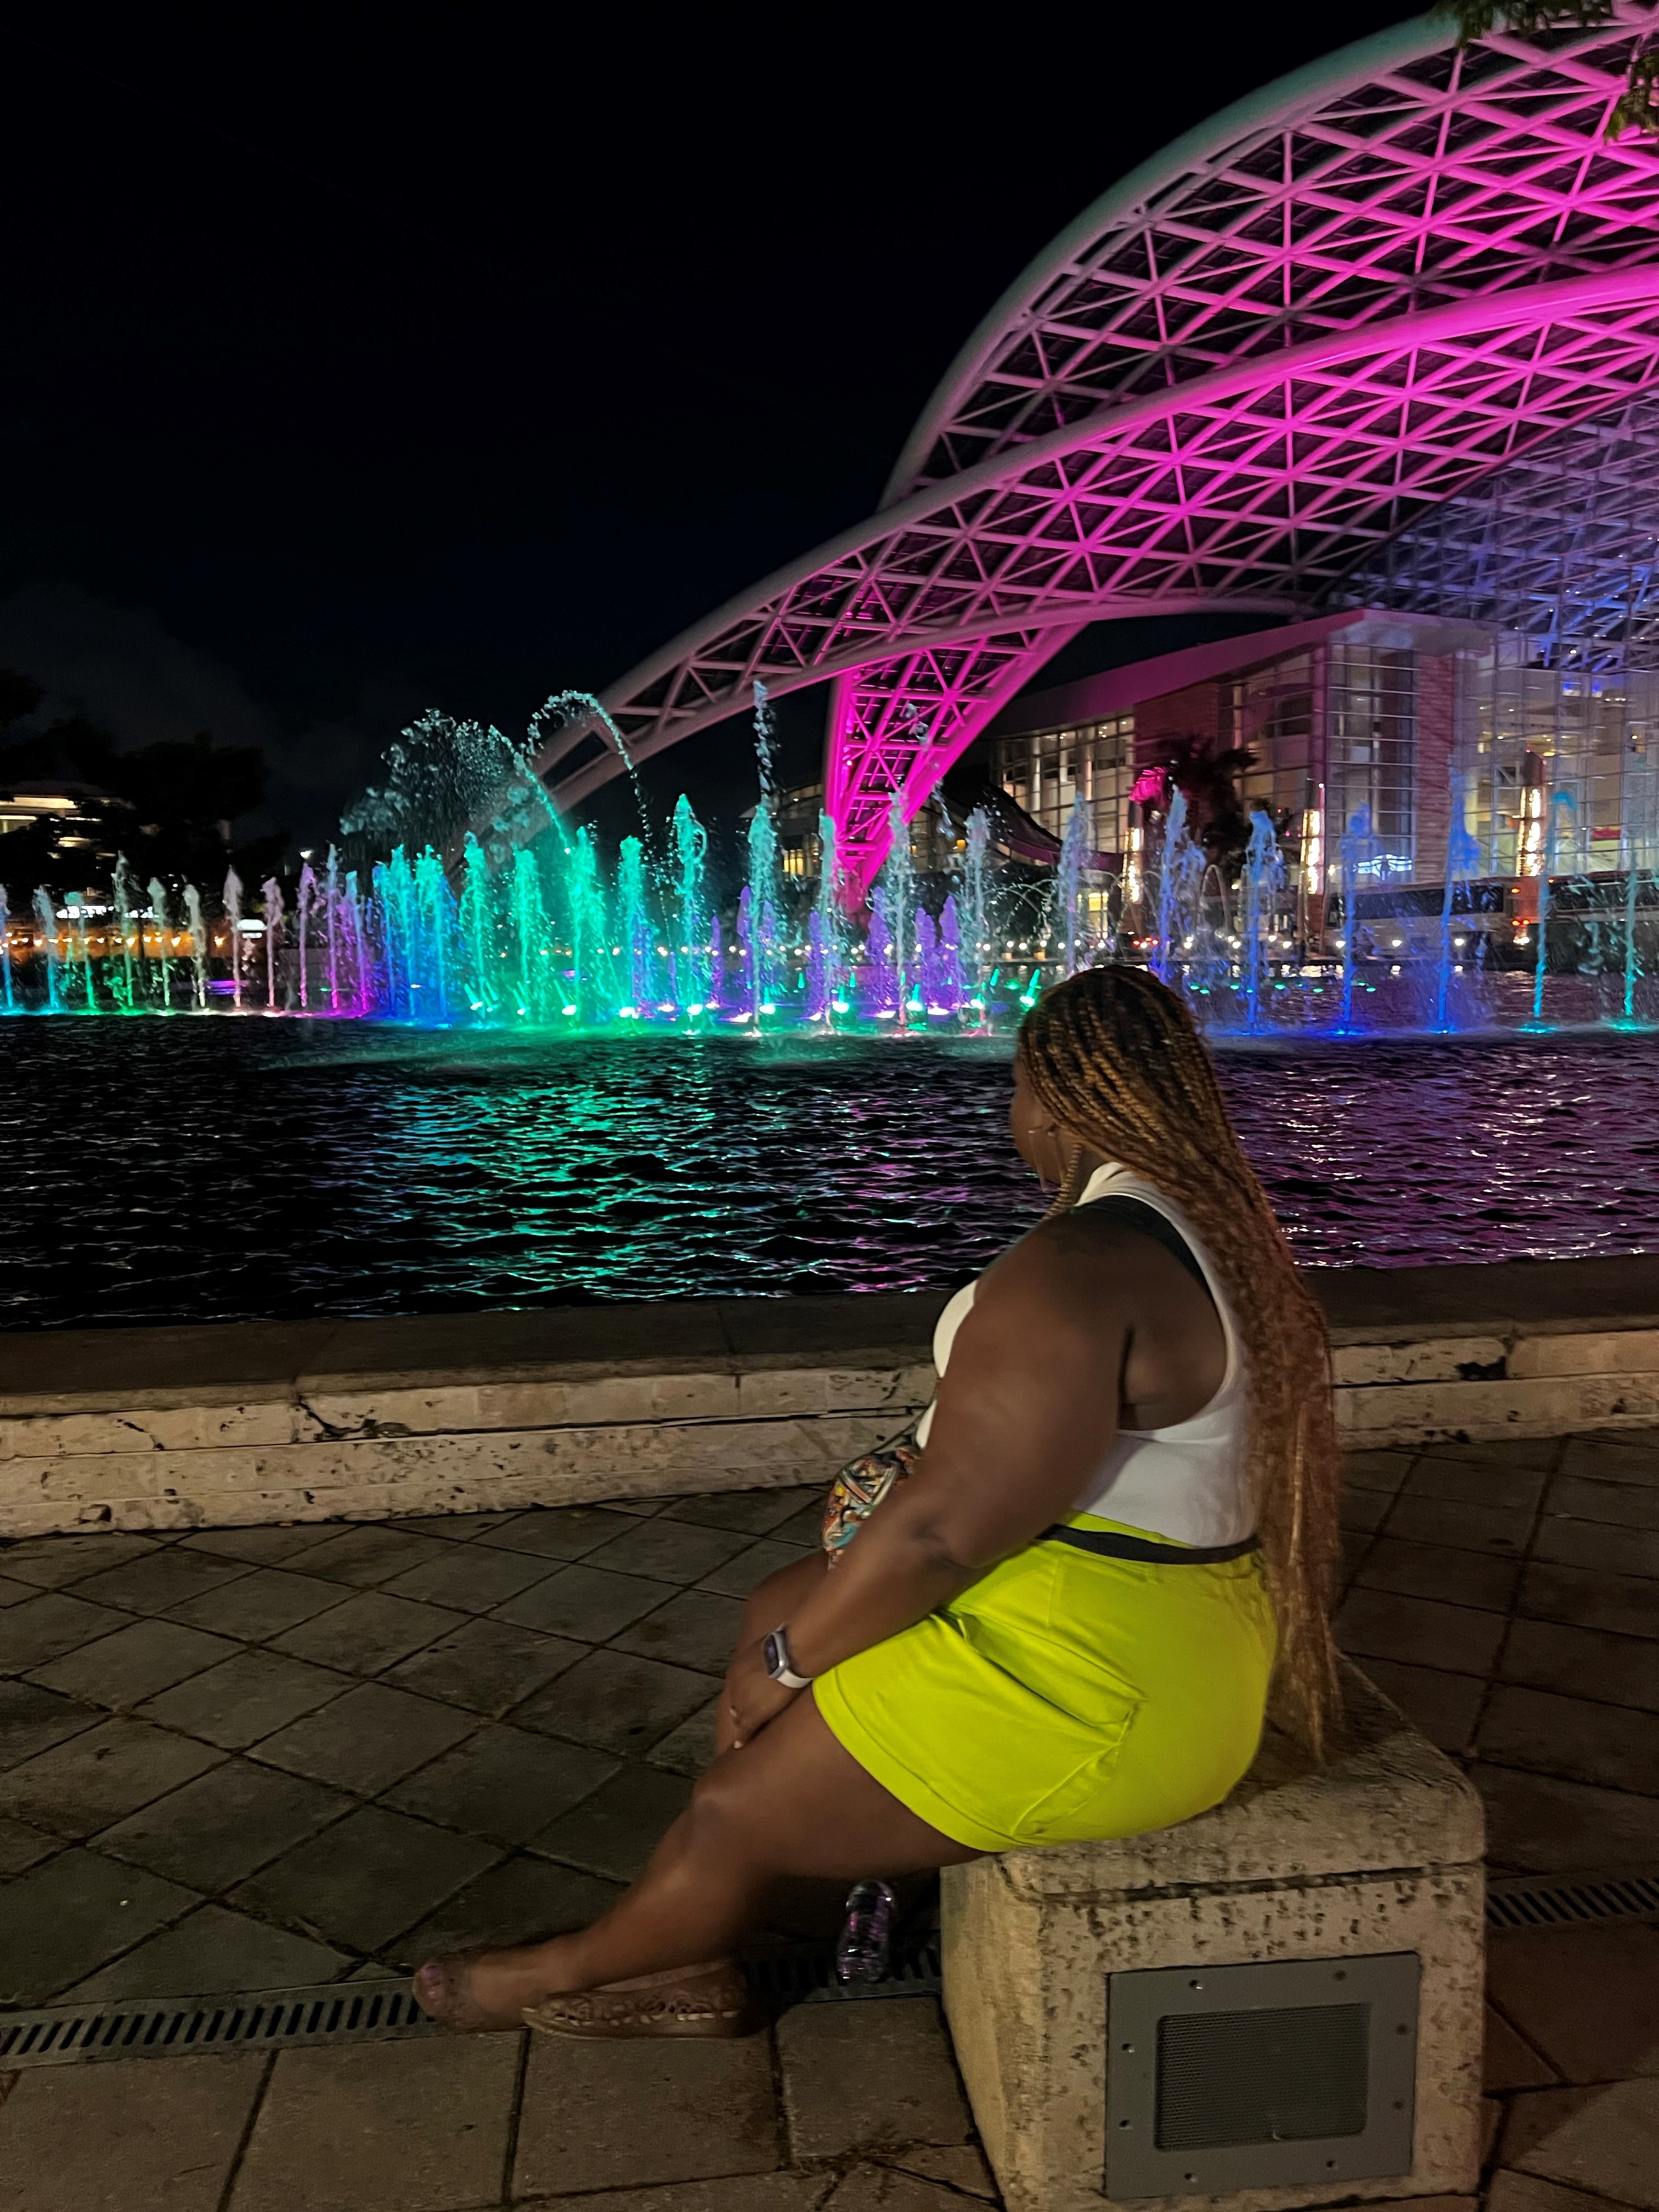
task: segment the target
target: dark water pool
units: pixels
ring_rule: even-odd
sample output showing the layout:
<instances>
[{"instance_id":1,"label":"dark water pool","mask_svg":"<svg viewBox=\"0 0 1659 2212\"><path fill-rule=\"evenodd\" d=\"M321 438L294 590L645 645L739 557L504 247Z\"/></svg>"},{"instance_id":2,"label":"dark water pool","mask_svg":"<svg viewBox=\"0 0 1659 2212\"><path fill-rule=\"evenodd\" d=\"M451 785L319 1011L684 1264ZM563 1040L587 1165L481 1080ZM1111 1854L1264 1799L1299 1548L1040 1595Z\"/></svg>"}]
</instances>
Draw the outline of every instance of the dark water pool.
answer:
<instances>
[{"instance_id":1,"label":"dark water pool","mask_svg":"<svg viewBox=\"0 0 1659 2212\"><path fill-rule=\"evenodd\" d=\"M1008 1046L991 1041L552 1040L182 1017L169 1020L17 1019L0 1025L4 1145L0 1227L0 1326L20 1328L444 1310L693 1296L915 1289L963 1280L1037 1215L1038 1196L1006 1139ZM1528 1039L1387 1042L1222 1050L1223 1080L1243 1138L1296 1245L1310 1263L1389 1265L1659 1250L1659 1042L1644 1036L1565 1036Z\"/></svg>"}]
</instances>

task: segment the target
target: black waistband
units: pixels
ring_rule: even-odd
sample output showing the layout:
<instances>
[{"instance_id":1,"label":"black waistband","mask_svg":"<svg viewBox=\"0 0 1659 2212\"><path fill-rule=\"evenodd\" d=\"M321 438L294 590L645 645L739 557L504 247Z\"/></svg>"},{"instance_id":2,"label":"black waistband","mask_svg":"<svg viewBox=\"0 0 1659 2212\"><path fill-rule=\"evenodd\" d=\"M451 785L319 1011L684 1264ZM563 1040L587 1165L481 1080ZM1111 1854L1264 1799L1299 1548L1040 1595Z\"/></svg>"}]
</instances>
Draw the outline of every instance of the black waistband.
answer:
<instances>
[{"instance_id":1,"label":"black waistband","mask_svg":"<svg viewBox=\"0 0 1659 2212\"><path fill-rule=\"evenodd\" d=\"M1255 1534L1230 1545L1216 1547L1185 1547L1106 1531L1084 1530L1057 1523L1044 1530L1038 1541L1060 1541L1099 1555L1157 1564L1212 1564L1233 1560L1260 1549L1261 1539Z\"/></svg>"}]
</instances>

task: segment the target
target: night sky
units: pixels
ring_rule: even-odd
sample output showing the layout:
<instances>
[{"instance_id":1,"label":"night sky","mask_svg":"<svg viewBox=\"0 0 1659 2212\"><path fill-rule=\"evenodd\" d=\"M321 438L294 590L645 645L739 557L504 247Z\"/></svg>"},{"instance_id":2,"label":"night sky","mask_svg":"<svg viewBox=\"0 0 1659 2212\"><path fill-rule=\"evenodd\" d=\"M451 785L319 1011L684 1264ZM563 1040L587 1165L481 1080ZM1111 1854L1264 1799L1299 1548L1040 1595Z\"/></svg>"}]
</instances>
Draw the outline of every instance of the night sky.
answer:
<instances>
[{"instance_id":1,"label":"night sky","mask_svg":"<svg viewBox=\"0 0 1659 2212\"><path fill-rule=\"evenodd\" d=\"M908 429L969 331L1026 261L1113 179L1225 101L1413 9L1118 9L1054 4L1039 10L714 11L266 9L179 17L61 7L7 34L5 338L0 348L0 653L135 744L207 727L226 742L264 741L272 761L272 816L305 842L323 837L400 724L428 704L515 728L551 690L599 687L732 593L872 509ZM731 726L664 758L651 795L730 805L746 787L746 732ZM790 769L812 769L822 695L789 713Z\"/></svg>"}]
</instances>

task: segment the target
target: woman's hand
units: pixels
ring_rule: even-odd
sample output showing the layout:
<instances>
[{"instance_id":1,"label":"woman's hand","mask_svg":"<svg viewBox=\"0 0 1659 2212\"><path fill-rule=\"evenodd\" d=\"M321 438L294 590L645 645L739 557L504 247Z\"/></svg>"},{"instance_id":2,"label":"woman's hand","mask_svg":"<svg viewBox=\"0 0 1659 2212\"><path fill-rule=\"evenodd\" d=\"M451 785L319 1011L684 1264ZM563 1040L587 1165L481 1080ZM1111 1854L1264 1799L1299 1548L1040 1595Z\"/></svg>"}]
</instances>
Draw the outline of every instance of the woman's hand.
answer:
<instances>
[{"instance_id":1,"label":"woman's hand","mask_svg":"<svg viewBox=\"0 0 1659 2212\"><path fill-rule=\"evenodd\" d=\"M774 1680L765 1669L763 1638L738 1651L725 1678L717 1728L717 1749L741 1747L780 1714L799 1693Z\"/></svg>"}]
</instances>

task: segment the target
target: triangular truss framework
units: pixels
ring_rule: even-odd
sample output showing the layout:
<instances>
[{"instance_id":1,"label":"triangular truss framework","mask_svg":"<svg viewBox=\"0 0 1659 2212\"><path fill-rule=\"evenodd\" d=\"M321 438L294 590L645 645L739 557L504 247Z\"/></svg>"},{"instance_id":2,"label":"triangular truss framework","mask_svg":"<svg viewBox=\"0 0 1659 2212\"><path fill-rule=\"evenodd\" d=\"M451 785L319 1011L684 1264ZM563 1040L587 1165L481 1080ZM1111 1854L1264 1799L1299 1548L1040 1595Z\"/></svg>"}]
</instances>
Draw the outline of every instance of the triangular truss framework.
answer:
<instances>
[{"instance_id":1,"label":"triangular truss framework","mask_svg":"<svg viewBox=\"0 0 1659 2212\"><path fill-rule=\"evenodd\" d=\"M1098 202L1032 269L970 342L915 433L879 513L710 617L607 690L603 702L636 760L741 711L759 679L775 694L835 678L825 786L852 899L862 895L887 850L894 795L908 817L1005 701L1085 624L1115 615L1218 607L1291 613L1365 591L1404 605L1444 591L1458 607L1536 608L1537 575L1555 562L1554 599L1600 637L1622 639L1649 618L1624 600L1638 569L1609 552L1617 529L1627 556L1659 459L1659 411L1638 398L1659 381L1659 149L1646 137L1605 137L1637 40L1659 28L1659 7L1622 4L1616 25L1536 47L1500 34L1460 52L1444 25L1411 24L1350 49L1221 117ZM558 802L572 805L621 768L616 751L569 732L539 764ZM1603 466L1605 528L1571 515L1572 472L1594 452ZM1487 480L1528 518L1526 547L1494 545ZM1620 492L1607 477L1602 422L1620 425ZM1577 545L1587 563L1583 587L1559 580Z\"/></svg>"}]
</instances>

